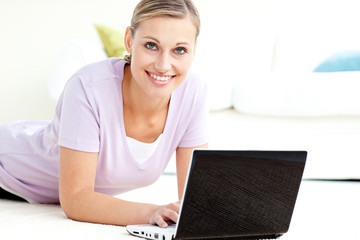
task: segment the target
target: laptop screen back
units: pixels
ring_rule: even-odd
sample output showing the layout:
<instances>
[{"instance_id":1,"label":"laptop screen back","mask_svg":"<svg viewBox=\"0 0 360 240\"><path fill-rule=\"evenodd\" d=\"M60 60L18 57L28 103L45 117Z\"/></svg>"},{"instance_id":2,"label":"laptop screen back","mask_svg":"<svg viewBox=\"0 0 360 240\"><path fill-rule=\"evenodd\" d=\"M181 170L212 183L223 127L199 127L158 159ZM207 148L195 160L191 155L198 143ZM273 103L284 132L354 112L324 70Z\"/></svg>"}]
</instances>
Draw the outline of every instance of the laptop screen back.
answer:
<instances>
[{"instance_id":1,"label":"laptop screen back","mask_svg":"<svg viewBox=\"0 0 360 240\"><path fill-rule=\"evenodd\" d=\"M242 236L262 236L282 234L288 231L306 160L306 152L301 151L225 151L195 150L190 168L191 174L189 174L180 217L177 228L176 238L184 239L191 238Z\"/></svg>"}]
</instances>

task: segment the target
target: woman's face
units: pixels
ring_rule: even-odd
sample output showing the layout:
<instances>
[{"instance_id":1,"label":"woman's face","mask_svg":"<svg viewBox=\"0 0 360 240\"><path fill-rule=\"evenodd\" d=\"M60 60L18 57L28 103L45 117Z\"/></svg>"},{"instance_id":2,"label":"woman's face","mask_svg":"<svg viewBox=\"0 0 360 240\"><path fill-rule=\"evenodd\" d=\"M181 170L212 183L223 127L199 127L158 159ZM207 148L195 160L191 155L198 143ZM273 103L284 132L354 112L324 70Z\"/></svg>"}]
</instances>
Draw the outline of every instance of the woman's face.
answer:
<instances>
[{"instance_id":1,"label":"woman's face","mask_svg":"<svg viewBox=\"0 0 360 240\"><path fill-rule=\"evenodd\" d=\"M139 94L145 94L152 98L162 98L169 97L172 92L183 83L193 60L195 52L196 40L196 29L190 17L181 19L163 16L148 19L140 23L135 33L135 37L131 35L128 27L125 38L125 44L128 52L132 54L131 67L132 78L131 80L140 91Z\"/></svg>"}]
</instances>

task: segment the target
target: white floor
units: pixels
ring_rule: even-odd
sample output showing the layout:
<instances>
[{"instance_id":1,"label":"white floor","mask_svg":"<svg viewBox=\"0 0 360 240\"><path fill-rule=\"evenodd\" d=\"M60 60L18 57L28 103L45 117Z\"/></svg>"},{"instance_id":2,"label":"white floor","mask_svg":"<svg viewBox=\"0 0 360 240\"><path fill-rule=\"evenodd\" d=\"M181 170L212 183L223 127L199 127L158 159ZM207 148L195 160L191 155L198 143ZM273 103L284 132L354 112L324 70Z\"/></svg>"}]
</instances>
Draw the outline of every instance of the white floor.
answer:
<instances>
[{"instance_id":1,"label":"white floor","mask_svg":"<svg viewBox=\"0 0 360 240\"><path fill-rule=\"evenodd\" d=\"M360 215L360 182L325 182L303 181L300 190L289 231L281 239L287 240L304 239L335 239L348 240L360 239L360 223L359 219Z\"/></svg>"},{"instance_id":2,"label":"white floor","mask_svg":"<svg viewBox=\"0 0 360 240\"><path fill-rule=\"evenodd\" d=\"M337 239L346 240L360 239L359 221L360 213L360 182L337 182L303 181L300 190L289 231L279 239L288 240L303 240L322 239L333 240ZM97 239L139 239L129 235L123 227L84 223L77 222L67 219L59 205L36 205L0 200L0 239L27 239L88 239L86 240ZM119 196L124 199L145 202L164 204L177 200L176 177L173 175L163 175L156 183L146 188L136 190Z\"/></svg>"}]
</instances>

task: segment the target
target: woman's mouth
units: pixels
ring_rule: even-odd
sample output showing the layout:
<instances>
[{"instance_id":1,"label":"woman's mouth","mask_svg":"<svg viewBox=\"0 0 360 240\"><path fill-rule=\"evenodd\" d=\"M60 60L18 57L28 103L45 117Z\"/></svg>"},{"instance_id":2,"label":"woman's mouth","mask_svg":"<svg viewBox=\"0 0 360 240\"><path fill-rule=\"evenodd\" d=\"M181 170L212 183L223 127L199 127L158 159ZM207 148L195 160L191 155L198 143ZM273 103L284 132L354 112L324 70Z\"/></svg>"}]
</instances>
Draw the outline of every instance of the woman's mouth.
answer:
<instances>
[{"instance_id":1,"label":"woman's mouth","mask_svg":"<svg viewBox=\"0 0 360 240\"><path fill-rule=\"evenodd\" d=\"M145 71L149 77L152 82L156 85L161 86L166 85L170 80L176 76L177 75L164 75L156 74L151 72Z\"/></svg>"}]
</instances>

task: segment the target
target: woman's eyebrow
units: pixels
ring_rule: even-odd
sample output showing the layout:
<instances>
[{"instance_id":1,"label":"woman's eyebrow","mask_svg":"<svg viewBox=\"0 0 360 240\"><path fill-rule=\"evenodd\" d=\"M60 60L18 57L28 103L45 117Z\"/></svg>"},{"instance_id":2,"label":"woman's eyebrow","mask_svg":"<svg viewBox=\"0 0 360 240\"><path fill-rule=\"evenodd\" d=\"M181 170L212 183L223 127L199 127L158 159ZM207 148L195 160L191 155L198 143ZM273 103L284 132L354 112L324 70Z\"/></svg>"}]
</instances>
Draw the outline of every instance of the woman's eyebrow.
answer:
<instances>
[{"instance_id":1,"label":"woman's eyebrow","mask_svg":"<svg viewBox=\"0 0 360 240\"><path fill-rule=\"evenodd\" d=\"M153 37L149 36L145 36L142 38L150 39L158 43L160 43L160 41Z\"/></svg>"},{"instance_id":2,"label":"woman's eyebrow","mask_svg":"<svg viewBox=\"0 0 360 240\"><path fill-rule=\"evenodd\" d=\"M142 38L146 39L144 38L149 39L150 39L159 44L160 44L160 41L157 39L151 36L145 36ZM191 44L187 42L178 42L176 45L176 46L181 45L187 45L191 46Z\"/></svg>"},{"instance_id":3,"label":"woman's eyebrow","mask_svg":"<svg viewBox=\"0 0 360 240\"><path fill-rule=\"evenodd\" d=\"M191 44L187 42L180 42L176 44L177 46L180 45L187 45L191 46Z\"/></svg>"}]
</instances>

